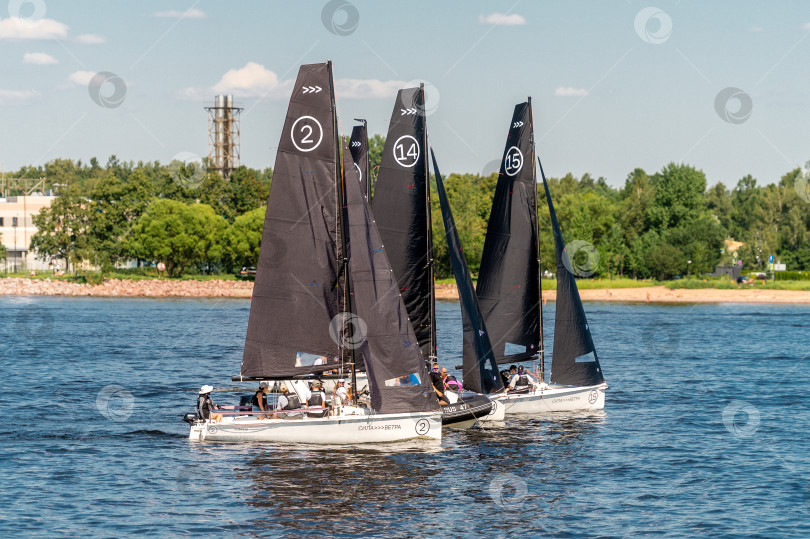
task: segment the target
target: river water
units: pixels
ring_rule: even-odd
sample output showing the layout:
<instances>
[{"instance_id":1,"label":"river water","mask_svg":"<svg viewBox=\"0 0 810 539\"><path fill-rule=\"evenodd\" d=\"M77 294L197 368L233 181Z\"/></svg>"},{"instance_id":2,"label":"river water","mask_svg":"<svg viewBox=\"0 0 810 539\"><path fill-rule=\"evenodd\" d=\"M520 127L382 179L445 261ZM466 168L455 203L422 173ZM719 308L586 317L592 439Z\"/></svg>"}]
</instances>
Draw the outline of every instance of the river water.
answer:
<instances>
[{"instance_id":1,"label":"river water","mask_svg":"<svg viewBox=\"0 0 810 539\"><path fill-rule=\"evenodd\" d=\"M222 390L213 396L224 405L236 400L230 377L238 372L249 307L248 300L183 300L0 297L0 475L0 533L4 536L160 536L175 535L381 537L441 536L618 537L639 535L797 537L810 536L810 418L807 393L810 307L763 305L645 305L590 303L585 307L609 387L604 412L515 418L477 430L446 432L441 444L421 443L339 448L189 442L181 414L193 409L197 387L207 382ZM460 363L460 315L457 303L438 304L440 359L448 368ZM545 308L548 349L553 341L554 303Z\"/></svg>"}]
</instances>

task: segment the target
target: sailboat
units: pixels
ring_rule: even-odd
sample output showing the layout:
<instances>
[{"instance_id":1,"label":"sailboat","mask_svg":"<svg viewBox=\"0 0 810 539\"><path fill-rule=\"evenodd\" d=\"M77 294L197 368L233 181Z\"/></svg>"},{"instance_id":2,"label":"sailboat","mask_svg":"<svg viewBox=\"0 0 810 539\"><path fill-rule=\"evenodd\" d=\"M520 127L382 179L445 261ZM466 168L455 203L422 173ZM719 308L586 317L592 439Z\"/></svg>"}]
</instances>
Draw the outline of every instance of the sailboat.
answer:
<instances>
[{"instance_id":1,"label":"sailboat","mask_svg":"<svg viewBox=\"0 0 810 539\"><path fill-rule=\"evenodd\" d=\"M392 113L382 158L374 187L373 212L413 327L425 361L432 364L437 358L436 319L434 279L434 267L426 119L424 85L399 90ZM486 396L469 392L444 391L450 402L443 406L443 425L464 428L472 425L482 418L498 410Z\"/></svg>"},{"instance_id":2,"label":"sailboat","mask_svg":"<svg viewBox=\"0 0 810 539\"><path fill-rule=\"evenodd\" d=\"M321 417L280 412L268 419L240 410L226 413L223 421L193 420L189 437L195 440L292 442L330 444L346 444L401 441L414 438L441 439L441 413L384 248L367 204L347 144L341 161L331 62L301 66L292 94L274 168L274 180L270 192L240 374L233 380L300 380L329 371L349 372L353 400L349 405L333 407L332 415ZM370 393L365 402L358 399L353 373L361 368L367 373Z\"/></svg>"},{"instance_id":3,"label":"sailboat","mask_svg":"<svg viewBox=\"0 0 810 539\"><path fill-rule=\"evenodd\" d=\"M553 361L549 384L545 384L542 303L538 230L538 202L531 98L526 102L516 105L510 125L489 220L477 285L477 294L496 360L499 365L539 360L538 380L525 386L521 392L509 392L503 399L507 414L602 409L604 404L606 384L604 380L574 276L569 270L570 264L544 175L543 182L550 214L555 244L557 272L557 291ZM470 352L465 340L465 361Z\"/></svg>"},{"instance_id":4,"label":"sailboat","mask_svg":"<svg viewBox=\"0 0 810 539\"><path fill-rule=\"evenodd\" d=\"M370 204L370 199L372 187L372 179L370 175L367 123L366 119L354 119L362 124L353 127L349 145L353 164L359 176L362 191L366 199Z\"/></svg>"},{"instance_id":5,"label":"sailboat","mask_svg":"<svg viewBox=\"0 0 810 539\"><path fill-rule=\"evenodd\" d=\"M456 227L440 171L432 148L431 154L447 241L449 256L456 280L463 321L463 349L464 353L463 378L464 387L478 393L491 395L503 392L504 386L497 365L487 329L481 311L476 293ZM501 414L499 419L503 419L503 406L498 404Z\"/></svg>"}]
</instances>

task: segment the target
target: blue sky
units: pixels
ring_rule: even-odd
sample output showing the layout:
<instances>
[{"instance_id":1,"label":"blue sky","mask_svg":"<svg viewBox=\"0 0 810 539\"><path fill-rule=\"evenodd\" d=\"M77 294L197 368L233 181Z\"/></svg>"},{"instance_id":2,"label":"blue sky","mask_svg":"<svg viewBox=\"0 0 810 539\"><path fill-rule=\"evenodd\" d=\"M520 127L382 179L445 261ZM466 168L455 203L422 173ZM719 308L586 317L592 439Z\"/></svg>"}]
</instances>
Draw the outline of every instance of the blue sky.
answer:
<instances>
[{"instance_id":1,"label":"blue sky","mask_svg":"<svg viewBox=\"0 0 810 539\"><path fill-rule=\"evenodd\" d=\"M242 107L242 162L257 169L273 165L290 89L300 64L333 60L343 131L349 133L355 117L368 118L371 133L386 133L396 88L419 79L428 82L428 130L443 171L480 172L500 157L514 104L532 95L538 151L549 176L590 173L618 187L636 166L653 173L671 161L688 163L705 171L710 185L721 181L731 187L748 172L767 184L810 159L810 139L804 127L810 123L810 5L799 2L640 2L432 1L388 2L372 0L215 2L211 1L111 2L13 0L0 7L0 35L3 75L0 80L1 161L7 171L61 157L105 162L111 153L123 160L169 160L180 153L207 154L207 116L202 105L218 93L234 93ZM89 94L88 84L98 71L118 75L126 91L117 107L99 105ZM716 105L717 95L731 86L733 98ZM334 26L323 23L324 10L335 9ZM101 87L102 97L113 95L113 83Z\"/></svg>"}]
</instances>

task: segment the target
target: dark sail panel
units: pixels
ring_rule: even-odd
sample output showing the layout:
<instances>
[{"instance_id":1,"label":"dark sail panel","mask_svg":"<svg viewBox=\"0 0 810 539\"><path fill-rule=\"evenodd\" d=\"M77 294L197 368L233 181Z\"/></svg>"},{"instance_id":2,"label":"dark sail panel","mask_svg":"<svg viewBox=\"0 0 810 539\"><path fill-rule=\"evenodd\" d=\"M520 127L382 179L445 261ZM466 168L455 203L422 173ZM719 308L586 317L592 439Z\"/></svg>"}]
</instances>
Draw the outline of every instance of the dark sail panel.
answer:
<instances>
[{"instance_id":1,"label":"dark sail panel","mask_svg":"<svg viewBox=\"0 0 810 539\"><path fill-rule=\"evenodd\" d=\"M241 375L247 377L279 377L332 369L340 351L335 339L330 338L329 327L334 316L343 311L337 251L339 224L337 197L337 164L331 64L313 64L301 66L292 94L275 163L272 187L269 196L241 370Z\"/></svg>"},{"instance_id":2,"label":"dark sail panel","mask_svg":"<svg viewBox=\"0 0 810 539\"><path fill-rule=\"evenodd\" d=\"M550 378L551 383L576 386L596 385L604 382L603 376L574 276L569 269L571 266L545 178L542 178L550 214L556 254L557 278L557 294L552 366Z\"/></svg>"},{"instance_id":3,"label":"dark sail panel","mask_svg":"<svg viewBox=\"0 0 810 539\"><path fill-rule=\"evenodd\" d=\"M344 166L346 201L346 214L350 283L356 320L353 324L355 332L350 340L362 354L369 380L372 408L381 413L432 411L439 409L438 401L432 387L428 373L388 258L368 205L361 191L356 172L345 148Z\"/></svg>"},{"instance_id":4,"label":"dark sail panel","mask_svg":"<svg viewBox=\"0 0 810 539\"><path fill-rule=\"evenodd\" d=\"M477 285L477 294L498 364L530 359L540 352L540 311L539 268L537 246L537 216L535 194L534 156L532 135L533 129L531 108L529 102L516 105L508 133L486 235Z\"/></svg>"},{"instance_id":5,"label":"dark sail panel","mask_svg":"<svg viewBox=\"0 0 810 539\"><path fill-rule=\"evenodd\" d=\"M352 130L350 141L350 151L353 163L359 177L362 192L367 200L369 195L371 182L368 157L368 142L367 127L364 120L362 125L354 126Z\"/></svg>"},{"instance_id":6,"label":"dark sail panel","mask_svg":"<svg viewBox=\"0 0 810 539\"><path fill-rule=\"evenodd\" d=\"M492 350L486 324L481 313L474 287L462 249L444 186L432 149L431 154L448 245L448 250L457 284L462 313L463 327L463 383L465 388L480 393L492 393L503 389L503 385Z\"/></svg>"},{"instance_id":7,"label":"dark sail panel","mask_svg":"<svg viewBox=\"0 0 810 539\"><path fill-rule=\"evenodd\" d=\"M428 184L428 172L426 164L424 101L424 92L421 87L399 90L393 111L381 162L374 187L373 210L378 228L415 331L420 346L426 357L432 355L431 342L435 342L431 319L432 288L430 243L429 238L429 214L427 210Z\"/></svg>"}]
</instances>

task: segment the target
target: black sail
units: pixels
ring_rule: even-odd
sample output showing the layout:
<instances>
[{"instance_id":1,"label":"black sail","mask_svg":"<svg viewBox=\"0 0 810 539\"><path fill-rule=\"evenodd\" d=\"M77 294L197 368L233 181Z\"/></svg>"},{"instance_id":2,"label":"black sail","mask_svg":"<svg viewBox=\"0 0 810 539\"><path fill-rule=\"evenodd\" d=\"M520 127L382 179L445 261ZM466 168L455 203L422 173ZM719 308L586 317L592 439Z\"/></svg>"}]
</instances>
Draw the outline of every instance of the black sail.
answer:
<instances>
[{"instance_id":1,"label":"black sail","mask_svg":"<svg viewBox=\"0 0 810 539\"><path fill-rule=\"evenodd\" d=\"M435 330L430 322L433 302L432 258L430 239L430 215L428 211L428 173L425 143L424 91L421 87L399 90L391 119L381 163L374 186L373 213L418 340L425 357L433 356L435 352Z\"/></svg>"},{"instance_id":2,"label":"black sail","mask_svg":"<svg viewBox=\"0 0 810 539\"><path fill-rule=\"evenodd\" d=\"M501 364L530 359L541 351L541 334L539 272L537 235L538 231L533 141L533 128L531 105L527 102L516 105L507 138L489 220L477 285L477 294L490 337L497 362Z\"/></svg>"},{"instance_id":3,"label":"black sail","mask_svg":"<svg viewBox=\"0 0 810 539\"><path fill-rule=\"evenodd\" d=\"M552 365L550 381L561 385L584 386L601 384L604 379L574 276L570 270L571 266L545 178L542 178L550 214L556 254L557 278L557 293Z\"/></svg>"},{"instance_id":4,"label":"black sail","mask_svg":"<svg viewBox=\"0 0 810 539\"><path fill-rule=\"evenodd\" d=\"M350 283L354 313L353 321L354 331L349 341L362 355L370 382L371 408L382 413L414 412L439 410L439 406L398 286L379 233L359 184L356 171L350 158L344 157L347 233ZM350 153L344 148L344 156Z\"/></svg>"},{"instance_id":5,"label":"black sail","mask_svg":"<svg viewBox=\"0 0 810 539\"><path fill-rule=\"evenodd\" d=\"M241 369L241 376L275 378L333 369L340 354L339 339L330 334L330 324L335 316L344 311L339 259L340 234L337 185L338 163L331 63L305 65L301 67L292 93L275 163L272 188L269 195Z\"/></svg>"},{"instance_id":6,"label":"black sail","mask_svg":"<svg viewBox=\"0 0 810 539\"><path fill-rule=\"evenodd\" d=\"M465 388L480 393L492 393L503 389L503 383L498 371L486 325L480 309L479 304L459 238L435 156L431 150L434 171L447 240L448 250L457 284L462 313L463 329L463 383Z\"/></svg>"},{"instance_id":7,"label":"black sail","mask_svg":"<svg viewBox=\"0 0 810 539\"><path fill-rule=\"evenodd\" d=\"M364 120L362 125L358 125L353 127L349 146L353 164L359 176L362 191L367 200L370 192L371 181L369 168L368 151L368 142L367 127Z\"/></svg>"}]
</instances>

